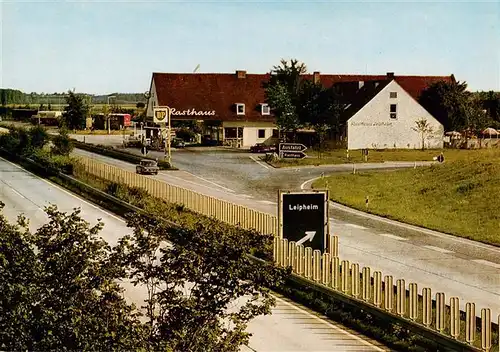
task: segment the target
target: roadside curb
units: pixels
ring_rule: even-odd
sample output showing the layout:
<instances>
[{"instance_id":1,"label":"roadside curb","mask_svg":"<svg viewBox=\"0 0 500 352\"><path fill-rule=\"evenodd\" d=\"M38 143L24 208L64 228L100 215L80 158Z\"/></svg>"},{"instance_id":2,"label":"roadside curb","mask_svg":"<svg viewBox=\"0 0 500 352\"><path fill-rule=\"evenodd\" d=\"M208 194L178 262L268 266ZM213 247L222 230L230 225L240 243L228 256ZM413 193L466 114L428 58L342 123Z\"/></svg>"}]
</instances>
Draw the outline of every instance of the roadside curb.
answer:
<instances>
[{"instance_id":1,"label":"roadside curb","mask_svg":"<svg viewBox=\"0 0 500 352\"><path fill-rule=\"evenodd\" d=\"M308 165L298 166L300 165L280 166L275 166L271 164L263 159L260 159L266 163L270 166L276 169L300 169L321 168L325 168L334 166L339 167L350 167L348 166L354 167L358 165L366 166L367 165L389 165L394 164L395 166L399 165L412 164L416 164L416 166L428 166L440 163L436 161L392 161L370 162L348 163L330 164Z\"/></svg>"}]
</instances>

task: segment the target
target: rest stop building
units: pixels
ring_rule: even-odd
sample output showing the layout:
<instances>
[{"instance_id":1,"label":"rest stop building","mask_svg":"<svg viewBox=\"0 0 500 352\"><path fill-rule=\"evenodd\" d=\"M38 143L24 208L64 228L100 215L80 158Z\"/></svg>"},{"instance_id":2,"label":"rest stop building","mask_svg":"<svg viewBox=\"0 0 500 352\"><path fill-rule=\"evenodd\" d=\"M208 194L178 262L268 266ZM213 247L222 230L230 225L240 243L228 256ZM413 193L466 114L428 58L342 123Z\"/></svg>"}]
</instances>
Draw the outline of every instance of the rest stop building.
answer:
<instances>
[{"instance_id":1,"label":"rest stop building","mask_svg":"<svg viewBox=\"0 0 500 352\"><path fill-rule=\"evenodd\" d=\"M272 74L249 74L245 71L239 70L233 73L153 73L151 81L146 111L147 123L152 126L154 107L167 106L172 110L171 123L173 128L189 121L201 124L205 138L216 140L226 145L242 148L248 148L257 143L275 141L279 135L272 111L265 101L265 86ZM316 73L303 75L304 79L313 80L327 88L333 87L341 96L345 105L344 117L347 122L345 132L340 138L347 138L348 149L388 149L392 148L405 149L421 148L421 135L413 129L417 120L426 119L434 130L426 139L426 148L441 148L443 144L443 126L418 103L418 99L423 90L437 81L451 82L455 80L454 76L395 76L392 72L385 75L366 75L322 74Z\"/></svg>"}]
</instances>

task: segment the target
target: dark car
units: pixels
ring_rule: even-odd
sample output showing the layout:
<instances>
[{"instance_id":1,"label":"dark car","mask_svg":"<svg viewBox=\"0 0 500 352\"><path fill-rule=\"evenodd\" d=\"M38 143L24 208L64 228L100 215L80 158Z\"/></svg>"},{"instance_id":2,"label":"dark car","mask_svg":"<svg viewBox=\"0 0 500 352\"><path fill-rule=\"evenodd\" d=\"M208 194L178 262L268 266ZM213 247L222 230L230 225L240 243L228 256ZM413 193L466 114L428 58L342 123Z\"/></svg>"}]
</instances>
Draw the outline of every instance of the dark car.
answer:
<instances>
[{"instance_id":1,"label":"dark car","mask_svg":"<svg viewBox=\"0 0 500 352\"><path fill-rule=\"evenodd\" d=\"M159 168L156 161L147 159L144 159L140 161L140 162L136 167L136 173L139 174L152 174L157 175L159 171Z\"/></svg>"},{"instance_id":2,"label":"dark car","mask_svg":"<svg viewBox=\"0 0 500 352\"><path fill-rule=\"evenodd\" d=\"M171 146L175 148L184 148L185 146L186 145L184 140L180 138L174 138L171 143Z\"/></svg>"},{"instance_id":3,"label":"dark car","mask_svg":"<svg viewBox=\"0 0 500 352\"><path fill-rule=\"evenodd\" d=\"M265 145L261 143L259 143L249 148L252 153L270 153L275 152L277 151L277 147L274 145Z\"/></svg>"}]
</instances>

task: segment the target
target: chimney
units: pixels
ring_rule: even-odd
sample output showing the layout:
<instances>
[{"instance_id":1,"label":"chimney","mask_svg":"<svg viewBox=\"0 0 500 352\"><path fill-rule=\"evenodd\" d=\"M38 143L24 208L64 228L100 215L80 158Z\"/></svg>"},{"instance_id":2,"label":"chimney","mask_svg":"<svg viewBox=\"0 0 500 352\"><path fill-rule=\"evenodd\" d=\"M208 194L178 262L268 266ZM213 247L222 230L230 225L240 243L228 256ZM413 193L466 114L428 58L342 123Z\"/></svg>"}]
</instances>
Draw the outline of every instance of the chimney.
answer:
<instances>
[{"instance_id":1,"label":"chimney","mask_svg":"<svg viewBox=\"0 0 500 352\"><path fill-rule=\"evenodd\" d=\"M393 79L394 77L394 72L387 72L387 79Z\"/></svg>"},{"instance_id":2,"label":"chimney","mask_svg":"<svg viewBox=\"0 0 500 352\"><path fill-rule=\"evenodd\" d=\"M238 79L245 79L246 77L246 71L242 70L237 70L236 73Z\"/></svg>"},{"instance_id":3,"label":"chimney","mask_svg":"<svg viewBox=\"0 0 500 352\"><path fill-rule=\"evenodd\" d=\"M313 74L313 83L315 84L319 84L320 82L320 73L319 71L315 71Z\"/></svg>"}]
</instances>

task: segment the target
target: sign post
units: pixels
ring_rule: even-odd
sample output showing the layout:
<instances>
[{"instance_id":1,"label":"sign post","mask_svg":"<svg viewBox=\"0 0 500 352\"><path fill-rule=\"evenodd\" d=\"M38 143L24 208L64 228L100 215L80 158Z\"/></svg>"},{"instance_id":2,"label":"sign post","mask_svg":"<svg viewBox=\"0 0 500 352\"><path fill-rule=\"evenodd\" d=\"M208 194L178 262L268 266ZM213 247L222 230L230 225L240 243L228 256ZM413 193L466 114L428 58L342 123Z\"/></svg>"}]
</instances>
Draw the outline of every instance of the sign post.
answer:
<instances>
[{"instance_id":1,"label":"sign post","mask_svg":"<svg viewBox=\"0 0 500 352\"><path fill-rule=\"evenodd\" d=\"M282 158L291 158L302 159L306 157L307 155L303 152L308 149L305 145L297 143L280 143L279 146L279 156Z\"/></svg>"},{"instance_id":2,"label":"sign post","mask_svg":"<svg viewBox=\"0 0 500 352\"><path fill-rule=\"evenodd\" d=\"M329 231L328 203L329 199L327 190L317 190L306 192L297 192L285 191L279 190L278 211L279 233L280 238L286 238L289 242L293 241L306 247L310 247L325 252Z\"/></svg>"},{"instance_id":3,"label":"sign post","mask_svg":"<svg viewBox=\"0 0 500 352\"><path fill-rule=\"evenodd\" d=\"M167 106L162 107L155 107L154 110L153 122L161 126L162 135L165 140L165 158L171 165L171 141L170 137L171 133L170 134L171 128L171 113L172 109Z\"/></svg>"}]
</instances>

